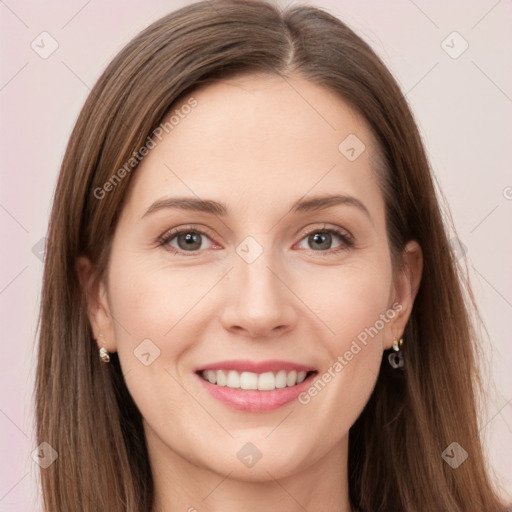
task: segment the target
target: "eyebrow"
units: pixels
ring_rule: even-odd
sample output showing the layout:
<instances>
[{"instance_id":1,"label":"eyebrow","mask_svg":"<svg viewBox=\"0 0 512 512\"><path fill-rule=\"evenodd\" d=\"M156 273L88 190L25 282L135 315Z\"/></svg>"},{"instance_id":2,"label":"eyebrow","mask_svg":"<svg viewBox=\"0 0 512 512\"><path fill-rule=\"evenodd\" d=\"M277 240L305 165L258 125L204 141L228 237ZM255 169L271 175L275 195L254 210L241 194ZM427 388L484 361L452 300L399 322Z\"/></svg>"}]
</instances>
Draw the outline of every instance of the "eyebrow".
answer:
<instances>
[{"instance_id":1,"label":"eyebrow","mask_svg":"<svg viewBox=\"0 0 512 512\"><path fill-rule=\"evenodd\" d=\"M205 200L197 198L187 197L175 197L173 198L165 198L155 201L145 212L142 217L143 218L152 213L164 209L180 209L208 213L220 216L227 216L227 207L222 203L211 200Z\"/></svg>"},{"instance_id":2,"label":"eyebrow","mask_svg":"<svg viewBox=\"0 0 512 512\"><path fill-rule=\"evenodd\" d=\"M358 199L352 196L342 195L325 195L323 196L318 196L305 200L301 198L292 205L291 212L294 213L299 213L320 210L339 205L347 205L355 207L367 215L371 219L369 211L363 203Z\"/></svg>"},{"instance_id":3,"label":"eyebrow","mask_svg":"<svg viewBox=\"0 0 512 512\"><path fill-rule=\"evenodd\" d=\"M228 209L225 204L213 200L209 200L190 197L170 197L156 200L145 212L142 217L143 218L152 213L164 209L180 209L213 214L217 216L224 216L228 215ZM367 215L371 219L369 211L363 203L358 199L352 196L342 195L324 195L310 198L306 200L302 198L293 203L290 210L291 213L301 213L326 209L338 205L347 205L355 207Z\"/></svg>"}]
</instances>

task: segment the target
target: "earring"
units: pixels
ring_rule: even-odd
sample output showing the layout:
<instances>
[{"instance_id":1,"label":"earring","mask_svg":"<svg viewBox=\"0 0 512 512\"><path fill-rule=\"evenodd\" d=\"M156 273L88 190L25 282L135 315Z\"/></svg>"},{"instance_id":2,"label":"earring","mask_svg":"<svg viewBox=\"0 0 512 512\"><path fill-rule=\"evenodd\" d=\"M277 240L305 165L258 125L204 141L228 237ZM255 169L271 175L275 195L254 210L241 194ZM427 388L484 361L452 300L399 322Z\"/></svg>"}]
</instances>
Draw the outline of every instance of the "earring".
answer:
<instances>
[{"instance_id":1,"label":"earring","mask_svg":"<svg viewBox=\"0 0 512 512\"><path fill-rule=\"evenodd\" d=\"M401 348L403 344L403 339L395 337L393 341L392 347L394 352L390 353L388 356L388 361L392 368L396 369L404 366L403 354Z\"/></svg>"},{"instance_id":2,"label":"earring","mask_svg":"<svg viewBox=\"0 0 512 512\"><path fill-rule=\"evenodd\" d=\"M101 361L105 363L109 363L110 361L110 357L109 353L105 347L101 347L99 350L99 356ZM100 334L97 336L103 338L103 336L104 335ZM105 343L105 341L102 342Z\"/></svg>"}]
</instances>

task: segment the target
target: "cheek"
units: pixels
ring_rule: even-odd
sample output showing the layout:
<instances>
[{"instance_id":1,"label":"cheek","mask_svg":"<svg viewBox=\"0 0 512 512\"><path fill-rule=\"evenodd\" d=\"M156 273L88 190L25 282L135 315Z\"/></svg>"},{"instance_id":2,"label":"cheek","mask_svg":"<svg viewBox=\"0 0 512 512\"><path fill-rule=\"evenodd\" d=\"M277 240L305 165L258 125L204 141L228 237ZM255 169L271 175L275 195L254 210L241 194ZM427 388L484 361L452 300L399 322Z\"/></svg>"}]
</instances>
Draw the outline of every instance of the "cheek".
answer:
<instances>
[{"instance_id":1,"label":"cheek","mask_svg":"<svg viewBox=\"0 0 512 512\"><path fill-rule=\"evenodd\" d=\"M116 333L119 333L118 350L123 352L125 343L132 348L144 338L154 338L161 342L171 337L184 319L188 322L201 298L215 282L215 276L209 275L204 278L192 269L175 269L149 265L134 260L124 262L113 270L110 277L111 299L111 308L116 325ZM172 346L179 350L179 343L172 342Z\"/></svg>"},{"instance_id":2,"label":"cheek","mask_svg":"<svg viewBox=\"0 0 512 512\"><path fill-rule=\"evenodd\" d=\"M319 423L326 422L334 427L327 435L332 443L340 432L347 432L359 415L370 397L378 375L382 357L384 337L389 335L389 329L396 312L390 305L392 282L391 264L383 258L371 264L356 263L340 267L333 272L316 273L313 286L313 279L309 284L310 291L308 298L313 305L312 309L329 329L324 329L324 335L320 337L325 352L324 365L312 385L299 397L299 401Z\"/></svg>"},{"instance_id":3,"label":"cheek","mask_svg":"<svg viewBox=\"0 0 512 512\"><path fill-rule=\"evenodd\" d=\"M392 286L392 273L390 260L383 258L375 258L369 261L359 260L335 267L320 268L313 273L303 272L297 282L298 294L323 323L325 328L323 337L330 353L338 355L348 349L354 339L364 340L365 334L373 340L380 340L388 328L390 317L386 315L390 302ZM382 321L383 315L386 321Z\"/></svg>"},{"instance_id":4,"label":"cheek","mask_svg":"<svg viewBox=\"0 0 512 512\"><path fill-rule=\"evenodd\" d=\"M127 387L144 418L173 435L180 435L180 421L168 422L168 413L188 409L195 404L180 383L187 367L183 372L181 366L204 330L206 319L201 309L202 302L198 302L217 280L214 275L202 276L190 269L173 270L168 268L151 267L138 262L126 260L109 272L111 312L113 316L118 355ZM200 409L190 413L201 415Z\"/></svg>"},{"instance_id":5,"label":"cheek","mask_svg":"<svg viewBox=\"0 0 512 512\"><path fill-rule=\"evenodd\" d=\"M217 318L215 304L212 304L215 285L222 273L222 269L200 269L193 267L175 269L171 267L131 258L120 261L118 266L112 266L109 280L111 303L119 359L129 391L142 412L151 416L157 411L161 412L163 405L170 410L183 407L190 399L178 383L190 377L191 360L199 340L211 331L211 322Z\"/></svg>"}]
</instances>

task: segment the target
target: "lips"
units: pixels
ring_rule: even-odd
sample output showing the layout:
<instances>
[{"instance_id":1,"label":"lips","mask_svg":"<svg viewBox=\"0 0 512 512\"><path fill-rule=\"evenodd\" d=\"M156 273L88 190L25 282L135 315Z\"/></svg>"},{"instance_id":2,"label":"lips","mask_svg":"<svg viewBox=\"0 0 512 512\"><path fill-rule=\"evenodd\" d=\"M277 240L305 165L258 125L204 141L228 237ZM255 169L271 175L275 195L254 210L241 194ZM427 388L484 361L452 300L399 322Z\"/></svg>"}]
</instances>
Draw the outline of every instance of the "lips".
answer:
<instances>
[{"instance_id":1,"label":"lips","mask_svg":"<svg viewBox=\"0 0 512 512\"><path fill-rule=\"evenodd\" d=\"M265 361L261 362L232 360L210 364L194 370L202 384L214 398L235 409L255 412L273 410L291 401L298 396L303 389L310 385L310 381L318 372L312 367L286 361Z\"/></svg>"}]
</instances>

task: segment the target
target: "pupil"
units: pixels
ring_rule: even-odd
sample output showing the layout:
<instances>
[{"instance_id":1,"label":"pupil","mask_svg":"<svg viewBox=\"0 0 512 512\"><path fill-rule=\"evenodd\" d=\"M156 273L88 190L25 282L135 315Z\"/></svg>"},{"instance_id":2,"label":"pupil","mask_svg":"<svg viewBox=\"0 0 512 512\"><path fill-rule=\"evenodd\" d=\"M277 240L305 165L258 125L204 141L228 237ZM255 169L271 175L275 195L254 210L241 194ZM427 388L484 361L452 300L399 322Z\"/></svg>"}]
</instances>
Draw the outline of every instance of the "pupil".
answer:
<instances>
[{"instance_id":1,"label":"pupil","mask_svg":"<svg viewBox=\"0 0 512 512\"><path fill-rule=\"evenodd\" d=\"M200 235L197 233L188 233L178 236L178 244L181 249L188 250L195 250L200 248L201 244Z\"/></svg>"},{"instance_id":2,"label":"pupil","mask_svg":"<svg viewBox=\"0 0 512 512\"><path fill-rule=\"evenodd\" d=\"M309 236L309 241L313 246L313 250L329 249L331 244L331 233L316 233ZM315 248L314 244L318 244Z\"/></svg>"}]
</instances>

